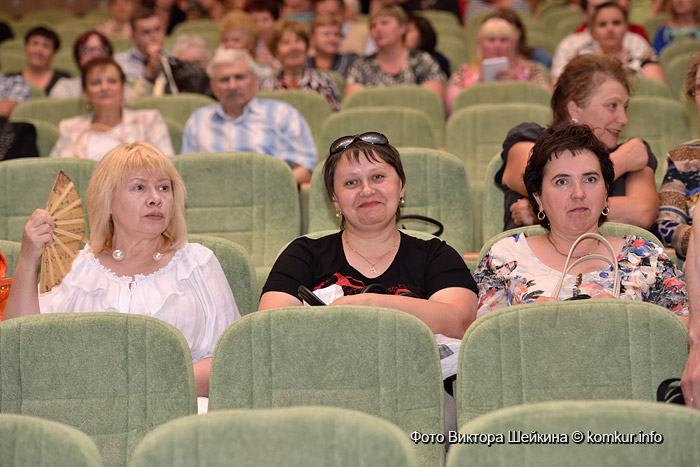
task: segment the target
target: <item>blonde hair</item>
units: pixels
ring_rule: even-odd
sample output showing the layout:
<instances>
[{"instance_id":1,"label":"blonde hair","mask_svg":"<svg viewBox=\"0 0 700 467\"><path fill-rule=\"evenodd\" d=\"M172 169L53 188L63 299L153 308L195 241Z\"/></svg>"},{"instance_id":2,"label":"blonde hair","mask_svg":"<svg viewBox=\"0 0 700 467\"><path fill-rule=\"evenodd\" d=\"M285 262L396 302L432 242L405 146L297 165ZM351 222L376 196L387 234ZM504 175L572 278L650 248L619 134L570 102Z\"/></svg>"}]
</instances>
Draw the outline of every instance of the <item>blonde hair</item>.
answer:
<instances>
[{"instance_id":1,"label":"blonde hair","mask_svg":"<svg viewBox=\"0 0 700 467\"><path fill-rule=\"evenodd\" d=\"M482 62L482 51L478 44L481 40L491 38L500 38L504 37L513 41L514 46L510 58L512 59L517 51L517 41L518 33L516 28L509 22L501 18L490 18L481 24L478 30L476 38L476 44L477 44L475 57L477 63Z\"/></svg>"},{"instance_id":2,"label":"blonde hair","mask_svg":"<svg viewBox=\"0 0 700 467\"><path fill-rule=\"evenodd\" d=\"M336 27L341 30L342 26L342 21L335 16L331 15L316 15L313 20L311 24L311 32L313 33L316 28L326 26L332 26Z\"/></svg>"},{"instance_id":3,"label":"blonde hair","mask_svg":"<svg viewBox=\"0 0 700 467\"><path fill-rule=\"evenodd\" d=\"M370 23L376 18L382 16L387 16L392 17L397 19L400 25L404 25L408 24L408 17L405 11L400 7L396 5L385 4L378 7L371 12L369 18Z\"/></svg>"},{"instance_id":4,"label":"blonde hair","mask_svg":"<svg viewBox=\"0 0 700 467\"><path fill-rule=\"evenodd\" d=\"M255 49L258 43L259 35L253 16L240 10L233 10L226 14L219 22L218 32L219 42L223 45L223 40L226 33L232 30L241 30L249 35L249 41L248 48L252 55L255 53Z\"/></svg>"},{"instance_id":5,"label":"blonde hair","mask_svg":"<svg viewBox=\"0 0 700 467\"><path fill-rule=\"evenodd\" d=\"M171 180L173 197L173 210L170 223L162 234L169 251L178 249L184 245L187 239L187 230L185 216L186 187L182 178L170 160L151 144L141 142L122 144L109 152L97 165L90 179L86 193L86 205L90 228L90 249L95 256L106 250L113 250L112 242L114 231L114 225L110 211L114 197L119 189L123 187L130 176L137 172L145 172L150 175L164 174Z\"/></svg>"}]
</instances>

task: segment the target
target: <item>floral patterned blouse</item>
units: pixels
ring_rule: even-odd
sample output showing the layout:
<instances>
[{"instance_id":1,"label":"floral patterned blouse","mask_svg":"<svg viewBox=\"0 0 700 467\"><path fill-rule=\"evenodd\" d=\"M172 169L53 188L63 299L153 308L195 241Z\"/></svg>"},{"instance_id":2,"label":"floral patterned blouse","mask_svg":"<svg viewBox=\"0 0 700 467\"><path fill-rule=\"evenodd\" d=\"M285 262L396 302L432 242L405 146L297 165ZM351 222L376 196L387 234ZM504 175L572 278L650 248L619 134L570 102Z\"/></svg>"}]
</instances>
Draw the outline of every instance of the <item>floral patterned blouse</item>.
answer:
<instances>
[{"instance_id":1,"label":"floral patterned blouse","mask_svg":"<svg viewBox=\"0 0 700 467\"><path fill-rule=\"evenodd\" d=\"M541 262L531 250L524 234L519 233L496 242L479 264L474 274L478 287L478 318L486 313L506 306L532 302L540 296L550 296L562 274ZM661 247L641 237L628 235L620 253L617 258L621 281L620 298L648 302L664 307L678 315L688 315L688 300L684 275L666 255ZM569 275L565 278L558 298L562 300L582 294L593 295L606 291L611 294L613 287L612 265L602 269L582 274Z\"/></svg>"},{"instance_id":2,"label":"floral patterned blouse","mask_svg":"<svg viewBox=\"0 0 700 467\"><path fill-rule=\"evenodd\" d=\"M514 60L510 65L510 69L517 77L517 81L531 81L540 84L549 90L549 83L547 78L537 65L533 62L529 60ZM481 82L481 67L470 63L464 63L449 77L448 86L456 87L460 90Z\"/></svg>"}]
</instances>

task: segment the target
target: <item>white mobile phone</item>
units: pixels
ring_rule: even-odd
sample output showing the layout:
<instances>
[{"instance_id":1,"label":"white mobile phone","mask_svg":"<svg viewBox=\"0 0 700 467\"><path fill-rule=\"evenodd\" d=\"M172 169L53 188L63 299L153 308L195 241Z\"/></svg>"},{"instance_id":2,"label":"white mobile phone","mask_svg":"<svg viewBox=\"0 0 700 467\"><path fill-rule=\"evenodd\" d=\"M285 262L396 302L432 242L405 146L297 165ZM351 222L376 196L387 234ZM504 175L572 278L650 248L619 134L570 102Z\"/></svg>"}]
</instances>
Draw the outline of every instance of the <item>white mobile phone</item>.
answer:
<instances>
[{"instance_id":1,"label":"white mobile phone","mask_svg":"<svg viewBox=\"0 0 700 467\"><path fill-rule=\"evenodd\" d=\"M502 71L509 69L509 59L506 57L498 57L496 58L491 58L482 60L482 82L497 81L497 74Z\"/></svg>"}]
</instances>

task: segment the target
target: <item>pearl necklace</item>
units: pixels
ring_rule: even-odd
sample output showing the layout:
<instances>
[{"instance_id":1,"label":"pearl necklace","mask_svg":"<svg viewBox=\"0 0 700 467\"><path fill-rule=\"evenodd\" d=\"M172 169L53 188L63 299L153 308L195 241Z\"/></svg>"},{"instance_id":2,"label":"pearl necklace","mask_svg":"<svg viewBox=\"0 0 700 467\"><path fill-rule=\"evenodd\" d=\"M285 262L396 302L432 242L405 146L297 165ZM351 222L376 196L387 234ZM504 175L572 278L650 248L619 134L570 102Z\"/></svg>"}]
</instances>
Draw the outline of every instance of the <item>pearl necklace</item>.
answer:
<instances>
[{"instance_id":1,"label":"pearl necklace","mask_svg":"<svg viewBox=\"0 0 700 467\"><path fill-rule=\"evenodd\" d=\"M399 245L400 241L400 235L399 240L386 252L378 259L373 263L364 256L358 251L350 245L348 241L343 237L344 242L350 249L364 260L370 265L370 270L375 274L377 274L376 265L384 259L388 255Z\"/></svg>"},{"instance_id":2,"label":"pearl necklace","mask_svg":"<svg viewBox=\"0 0 700 467\"><path fill-rule=\"evenodd\" d=\"M598 239L595 244L593 248L587 253L579 256L574 255L570 255L572 259L579 259L585 256L592 254L598 247L600 243L600 240ZM565 257L569 257L569 255L561 252L551 238L551 232L546 235L547 239L552 246L553 246L557 253Z\"/></svg>"},{"instance_id":3,"label":"pearl necklace","mask_svg":"<svg viewBox=\"0 0 700 467\"><path fill-rule=\"evenodd\" d=\"M126 256L124 252L122 250L118 249L114 249L113 251L112 249L112 256L114 260L120 262L124 260ZM153 260L157 262L161 260L163 255L159 252L157 251L152 255Z\"/></svg>"}]
</instances>

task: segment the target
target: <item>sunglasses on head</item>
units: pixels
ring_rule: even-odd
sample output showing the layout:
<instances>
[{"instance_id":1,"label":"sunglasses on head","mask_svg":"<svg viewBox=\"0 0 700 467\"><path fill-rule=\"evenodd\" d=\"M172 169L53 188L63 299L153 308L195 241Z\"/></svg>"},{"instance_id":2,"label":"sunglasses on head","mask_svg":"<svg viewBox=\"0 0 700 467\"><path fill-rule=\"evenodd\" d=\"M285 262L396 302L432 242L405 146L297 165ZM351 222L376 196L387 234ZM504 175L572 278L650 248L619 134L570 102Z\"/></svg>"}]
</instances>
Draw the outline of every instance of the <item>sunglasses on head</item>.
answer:
<instances>
[{"instance_id":1,"label":"sunglasses on head","mask_svg":"<svg viewBox=\"0 0 700 467\"><path fill-rule=\"evenodd\" d=\"M345 150L348 146L357 141L361 141L375 145L387 145L389 142L385 135L377 132L367 132L357 135L350 135L339 138L331 144L329 151L330 155L336 154Z\"/></svg>"}]
</instances>

